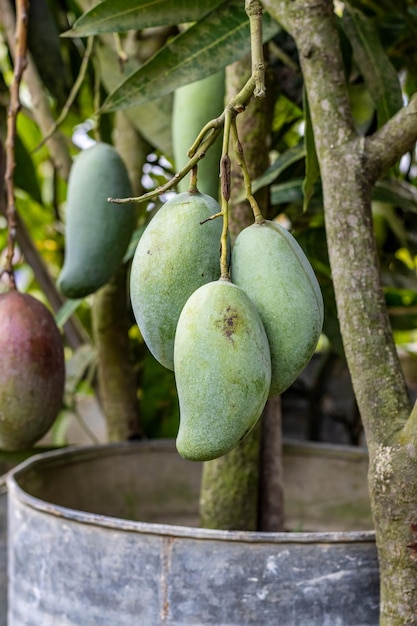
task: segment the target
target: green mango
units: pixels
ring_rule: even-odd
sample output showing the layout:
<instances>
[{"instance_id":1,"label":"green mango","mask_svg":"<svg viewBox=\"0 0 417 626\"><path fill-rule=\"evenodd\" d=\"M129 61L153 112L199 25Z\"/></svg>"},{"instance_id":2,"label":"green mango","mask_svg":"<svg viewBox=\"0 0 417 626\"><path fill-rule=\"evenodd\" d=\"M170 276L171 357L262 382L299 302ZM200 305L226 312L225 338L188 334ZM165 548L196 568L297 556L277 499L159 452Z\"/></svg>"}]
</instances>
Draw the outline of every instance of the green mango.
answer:
<instances>
[{"instance_id":1,"label":"green mango","mask_svg":"<svg viewBox=\"0 0 417 626\"><path fill-rule=\"evenodd\" d=\"M106 143L99 143L82 151L75 160L70 173L66 206L66 240L64 264L56 285L62 294L69 298L82 298L96 291L108 281L121 264L136 223L136 209L134 204L120 205L108 202L108 197L132 197L132 190L125 165L115 148Z\"/></svg>"},{"instance_id":2,"label":"green mango","mask_svg":"<svg viewBox=\"0 0 417 626\"><path fill-rule=\"evenodd\" d=\"M200 286L219 277L220 273L219 247L222 228L222 220L218 218L204 223L199 223L220 211L218 203L212 198L204 194L183 192L166 202L151 220L138 243L132 263L130 281L130 294L133 313L144 340L154 357L163 365L169 369L174 369L174 341L176 325L182 308L190 295Z\"/></svg>"},{"instance_id":3,"label":"green mango","mask_svg":"<svg viewBox=\"0 0 417 626\"><path fill-rule=\"evenodd\" d=\"M179 454L187 459L195 461L206 461L222 456L232 449L248 434L260 417L268 396L271 378L271 365L270 352L265 330L255 307L244 291L225 278L202 286L191 295L181 312L176 331L174 353L175 376L180 408L180 423L176 444Z\"/></svg>"},{"instance_id":4,"label":"green mango","mask_svg":"<svg viewBox=\"0 0 417 626\"><path fill-rule=\"evenodd\" d=\"M9 451L28 449L46 433L52 425L62 405L65 380L64 351L60 333L50 312L42 303L29 295L14 291L0 294L0 448Z\"/></svg>"},{"instance_id":5,"label":"green mango","mask_svg":"<svg viewBox=\"0 0 417 626\"><path fill-rule=\"evenodd\" d=\"M187 164L189 158L187 154L189 149L204 126L211 120L218 117L224 111L225 85L225 69L207 77L180 87L175 91L174 96L172 118L172 133L175 165L178 172ZM221 137L219 137L206 153L203 159L198 162L198 180L197 185L199 190L215 198L219 196L219 165L222 147ZM179 192L188 191L189 181L187 176L178 183Z\"/></svg>"},{"instance_id":6,"label":"green mango","mask_svg":"<svg viewBox=\"0 0 417 626\"><path fill-rule=\"evenodd\" d=\"M291 385L310 360L316 348L323 324L323 300L319 285L313 270L301 247L292 235L276 222L266 221L262 224L253 224L240 232L236 239L232 253L231 272L233 281L246 292L257 308L267 333L271 352L272 370L272 378L269 398L280 394Z\"/></svg>"}]
</instances>

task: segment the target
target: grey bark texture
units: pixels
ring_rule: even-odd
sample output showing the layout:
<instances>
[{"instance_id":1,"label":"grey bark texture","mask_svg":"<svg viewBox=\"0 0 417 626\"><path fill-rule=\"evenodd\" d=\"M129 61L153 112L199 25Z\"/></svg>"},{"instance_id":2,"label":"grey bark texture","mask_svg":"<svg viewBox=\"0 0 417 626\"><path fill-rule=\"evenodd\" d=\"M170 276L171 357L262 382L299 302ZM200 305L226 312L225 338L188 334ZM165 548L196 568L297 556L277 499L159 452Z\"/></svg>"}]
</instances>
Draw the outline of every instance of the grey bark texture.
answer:
<instances>
[{"instance_id":1,"label":"grey bark texture","mask_svg":"<svg viewBox=\"0 0 417 626\"><path fill-rule=\"evenodd\" d=\"M293 36L297 46L310 108L323 189L327 239L339 319L347 360L366 435L370 458L369 485L379 556L381 584L380 626L417 625L417 572L415 554L409 547L413 538L412 527L417 518L417 458L416 415L410 412L409 397L393 339L382 288L372 224L371 197L373 185L386 168L393 164L408 150L412 149L417 139L417 102L415 98L376 133L366 139L357 135L354 129L346 87L333 5L329 0L285 1L263 0L263 5Z\"/></svg>"}]
</instances>

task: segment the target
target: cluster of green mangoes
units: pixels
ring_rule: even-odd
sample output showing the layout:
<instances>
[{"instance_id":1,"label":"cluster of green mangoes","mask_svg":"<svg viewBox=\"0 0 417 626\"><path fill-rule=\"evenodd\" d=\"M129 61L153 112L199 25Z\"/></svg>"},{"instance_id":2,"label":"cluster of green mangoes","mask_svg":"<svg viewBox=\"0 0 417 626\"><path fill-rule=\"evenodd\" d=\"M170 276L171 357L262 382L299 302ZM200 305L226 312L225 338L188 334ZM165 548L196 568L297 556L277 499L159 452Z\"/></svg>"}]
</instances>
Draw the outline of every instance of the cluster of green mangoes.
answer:
<instances>
[{"instance_id":1,"label":"cluster of green mangoes","mask_svg":"<svg viewBox=\"0 0 417 626\"><path fill-rule=\"evenodd\" d=\"M184 192L170 200L155 214L140 240L133 259L130 282L132 307L139 328L152 354L166 367L174 370L180 408L180 424L176 442L179 453L187 459L201 461L219 457L234 448L256 424L268 398L282 393L295 379L311 358L321 332L323 320L323 302L317 279L302 249L291 234L275 222L256 223L242 230L235 241L230 259L231 279L220 276L219 245L222 228L221 219L207 219L221 211L218 203L210 196L197 192Z\"/></svg>"},{"instance_id":2,"label":"cluster of green mangoes","mask_svg":"<svg viewBox=\"0 0 417 626\"><path fill-rule=\"evenodd\" d=\"M208 460L222 455L233 448L256 424L268 398L282 393L295 379L310 359L315 349L323 323L323 303L316 277L300 246L286 230L274 222L268 221L245 228L237 238L228 261L231 267L231 279L220 277L219 248L223 225L220 219L209 219L220 212L219 204L208 194L196 192L181 192L162 207L150 222L139 242L132 263L130 285L132 308L143 338L155 358L167 368L174 370L180 407L180 424L177 440L178 452L187 459ZM108 202L108 196L127 197L133 195L124 162L112 146L98 142L76 158L70 175L66 208L66 237L65 260L58 282L59 290L69 298L82 298L98 289L108 281L121 263L135 226L136 212L133 205L117 206ZM199 179L215 192L218 187L218 173L212 168ZM176 93L176 111L181 115L181 98L188 98L189 93ZM211 79L222 83L222 74Z\"/></svg>"}]
</instances>

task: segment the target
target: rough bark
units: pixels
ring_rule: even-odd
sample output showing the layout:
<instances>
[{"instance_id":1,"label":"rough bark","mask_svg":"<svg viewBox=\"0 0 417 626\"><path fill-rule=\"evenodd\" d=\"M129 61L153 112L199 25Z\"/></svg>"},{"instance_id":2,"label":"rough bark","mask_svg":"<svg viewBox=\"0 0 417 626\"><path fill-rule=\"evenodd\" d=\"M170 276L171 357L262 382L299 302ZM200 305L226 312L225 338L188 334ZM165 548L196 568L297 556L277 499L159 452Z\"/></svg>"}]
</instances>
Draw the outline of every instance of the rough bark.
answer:
<instances>
[{"instance_id":1,"label":"rough bark","mask_svg":"<svg viewBox=\"0 0 417 626\"><path fill-rule=\"evenodd\" d=\"M127 277L127 267L123 266L116 274L113 279L95 294L92 310L93 331L94 341L97 348L98 370L98 386L101 405L106 419L107 437L109 441L120 441L139 438L142 434L139 418L139 407L136 380L132 361L130 357L130 350L128 333L131 323L128 313L127 291L126 287Z\"/></svg>"},{"instance_id":2,"label":"rough bark","mask_svg":"<svg viewBox=\"0 0 417 626\"><path fill-rule=\"evenodd\" d=\"M262 417L261 428L261 448L260 453L258 509L258 530L265 532L276 532L284 530L285 524L283 465L281 397L278 396L267 401Z\"/></svg>"},{"instance_id":3,"label":"rough bark","mask_svg":"<svg viewBox=\"0 0 417 626\"><path fill-rule=\"evenodd\" d=\"M200 522L203 526L222 529L259 530L277 531L283 529L283 492L282 488L280 398L268 402L259 424L239 446L223 457L204 464L200 504ZM267 147L271 113L270 100L252 100L245 112L238 117L238 130L250 176L253 180L268 167L268 152ZM244 188L242 175L231 150L232 170L230 232L232 242L241 229L253 223L253 214L248 202L239 200ZM251 61L248 57L227 68L226 79L226 102L238 92L251 74ZM257 199L263 211L267 212L267 195L264 190Z\"/></svg>"},{"instance_id":4,"label":"rough bark","mask_svg":"<svg viewBox=\"0 0 417 626\"><path fill-rule=\"evenodd\" d=\"M272 0L263 0L264 7L293 35L297 46L309 103L322 181L327 239L341 331L347 360L365 431L370 457L369 484L380 566L381 588L380 626L399 626L417 624L417 572L415 554L408 546L412 543L412 526L417 520L417 441L416 418L410 411L408 394L393 339L382 288L372 224L371 195L373 185L385 168L395 163L403 153L412 148L417 138L417 107L415 99L374 135L365 140L355 132L350 111L332 2L328 0L286 0L278 4Z\"/></svg>"},{"instance_id":5,"label":"rough bark","mask_svg":"<svg viewBox=\"0 0 417 626\"><path fill-rule=\"evenodd\" d=\"M248 436L233 450L220 458L204 463L200 496L200 526L207 528L212 528L224 530L257 530L257 522L259 462L260 438L261 430L259 422Z\"/></svg>"}]
</instances>

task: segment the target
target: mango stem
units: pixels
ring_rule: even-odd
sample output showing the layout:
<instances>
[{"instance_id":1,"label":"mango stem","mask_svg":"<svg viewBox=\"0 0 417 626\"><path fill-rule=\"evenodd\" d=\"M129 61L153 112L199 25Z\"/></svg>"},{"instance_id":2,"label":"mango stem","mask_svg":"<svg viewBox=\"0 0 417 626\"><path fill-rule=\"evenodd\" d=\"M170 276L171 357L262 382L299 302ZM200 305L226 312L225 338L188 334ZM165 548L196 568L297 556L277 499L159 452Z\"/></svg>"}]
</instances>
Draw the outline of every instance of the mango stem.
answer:
<instances>
[{"instance_id":1,"label":"mango stem","mask_svg":"<svg viewBox=\"0 0 417 626\"><path fill-rule=\"evenodd\" d=\"M252 184L244 156L244 153L242 145L239 139L236 120L235 118L232 123L232 131L234 143L234 147L237 164L241 168L244 181L246 199L248 200L254 215L255 223L260 224L264 223L265 221L258 204L252 193Z\"/></svg>"},{"instance_id":2,"label":"mango stem","mask_svg":"<svg viewBox=\"0 0 417 626\"><path fill-rule=\"evenodd\" d=\"M220 164L221 194L221 211L223 218L223 225L220 243L220 278L225 279L229 279L228 254L228 244L227 239L228 233L229 211L229 204L231 184L231 163L229 155L230 134L232 125L235 118L233 107L229 106L225 109L224 131L223 136L222 154Z\"/></svg>"}]
</instances>

